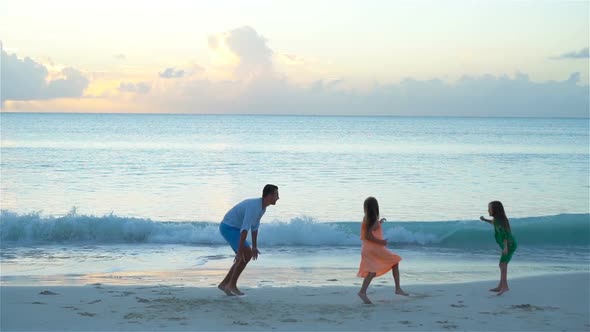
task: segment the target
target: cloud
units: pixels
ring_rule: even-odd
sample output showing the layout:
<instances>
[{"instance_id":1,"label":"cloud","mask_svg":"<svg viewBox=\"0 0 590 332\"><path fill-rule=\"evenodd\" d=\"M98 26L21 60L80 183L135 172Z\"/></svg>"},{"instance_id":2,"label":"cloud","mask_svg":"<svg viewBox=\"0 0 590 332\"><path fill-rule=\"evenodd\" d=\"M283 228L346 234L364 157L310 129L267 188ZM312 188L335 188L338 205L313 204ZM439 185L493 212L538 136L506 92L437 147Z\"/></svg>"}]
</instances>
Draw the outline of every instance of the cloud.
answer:
<instances>
[{"instance_id":1,"label":"cloud","mask_svg":"<svg viewBox=\"0 0 590 332\"><path fill-rule=\"evenodd\" d=\"M320 74L318 79L311 83L296 83L278 72L274 65L286 64L297 70L309 61L294 55L275 52L267 45L267 40L248 26L208 37L208 46L213 58L214 68L184 65L182 70L172 66L154 76L133 78L128 77L109 80L109 89L119 91L123 94L96 94L93 111L107 104L107 111L121 110L160 113L164 112L210 114L264 114L432 116L571 117L590 117L590 92L588 82L581 82L581 73L574 73L561 81L533 82L527 74L502 75L464 76L454 82L436 78L425 80L408 78L396 83L376 84L362 91L349 88L346 79L327 79ZM27 58L20 60L13 56L5 62L3 53L3 70L10 62L10 77L18 77L10 87L13 100L26 100L48 95L72 96L80 87L88 84L83 74L71 68L64 69L60 78L47 83L47 68ZM57 109L53 100L28 104L12 102L20 110ZM212 72L222 69L232 74L221 80L212 78ZM8 82L3 71L1 83ZM584 55L585 49L574 54L578 56ZM70 104L68 110L72 110L79 105ZM81 107L78 111L85 112L86 108Z\"/></svg>"},{"instance_id":2,"label":"cloud","mask_svg":"<svg viewBox=\"0 0 590 332\"><path fill-rule=\"evenodd\" d=\"M72 98L81 97L85 88L89 85L89 80L79 71L70 67L66 67L61 72L65 78L50 81L47 85L46 91L48 99L55 98Z\"/></svg>"},{"instance_id":3,"label":"cloud","mask_svg":"<svg viewBox=\"0 0 590 332\"><path fill-rule=\"evenodd\" d=\"M117 54L113 56L115 57L114 58L118 60L126 60L126 55L124 54Z\"/></svg>"},{"instance_id":4,"label":"cloud","mask_svg":"<svg viewBox=\"0 0 590 332\"><path fill-rule=\"evenodd\" d=\"M208 39L208 44L210 51L220 58L225 58L221 62L232 64L233 60L237 58L237 63L234 67L234 73L235 77L241 80L245 80L252 79L256 77L272 75L273 71L272 58L273 52L267 45L267 40L252 28L248 26L244 26L219 35L210 36Z\"/></svg>"},{"instance_id":5,"label":"cloud","mask_svg":"<svg viewBox=\"0 0 590 332\"><path fill-rule=\"evenodd\" d=\"M185 75L185 71L183 70L176 70L173 68L168 68L164 70L164 72L159 73L159 76L162 78L180 78L184 76Z\"/></svg>"},{"instance_id":6,"label":"cloud","mask_svg":"<svg viewBox=\"0 0 590 332\"><path fill-rule=\"evenodd\" d=\"M2 71L1 72L1 88L0 95L2 104L7 100L38 100L70 97L71 98L81 97L89 82L87 78L79 71L73 68L69 67L62 69L60 73L60 78L52 80L47 80L49 72L45 66L27 57L20 59L14 54L9 55L2 49L1 54Z\"/></svg>"},{"instance_id":7,"label":"cloud","mask_svg":"<svg viewBox=\"0 0 590 332\"><path fill-rule=\"evenodd\" d=\"M283 114L336 115L449 116L502 116L543 117L589 117L589 92L587 83L581 85L579 73L573 73L569 78L562 81L534 82L524 73L517 73L511 77L507 75L464 76L455 82L447 82L441 79L421 80L409 78L398 83L376 84L367 90L361 91L346 88L346 81L342 79L334 80L320 79L310 84L295 84L285 77L277 73L273 67L273 55L279 63L297 65L305 61L295 55L274 52L267 44L267 40L248 25L228 32L208 37L208 45L211 52L226 62L221 61L234 69L233 78L220 81L209 80L202 77L175 81L176 85L152 92L146 101L158 109L173 109L177 112L190 113ZM576 55L584 54L583 50Z\"/></svg>"},{"instance_id":8,"label":"cloud","mask_svg":"<svg viewBox=\"0 0 590 332\"><path fill-rule=\"evenodd\" d=\"M303 58L296 55L290 54L281 53L277 53L276 55L279 61L284 64L287 65L300 65L305 64L305 60Z\"/></svg>"},{"instance_id":9,"label":"cloud","mask_svg":"<svg viewBox=\"0 0 590 332\"><path fill-rule=\"evenodd\" d=\"M118 91L123 92L132 93L145 94L149 93L151 89L151 85L148 83L143 82L135 83L131 83L121 82L118 88Z\"/></svg>"},{"instance_id":10,"label":"cloud","mask_svg":"<svg viewBox=\"0 0 590 332\"><path fill-rule=\"evenodd\" d=\"M556 57L551 57L550 59L558 60L569 59L586 59L590 58L590 54L589 49L590 48L586 47L577 52L576 51L568 52Z\"/></svg>"},{"instance_id":11,"label":"cloud","mask_svg":"<svg viewBox=\"0 0 590 332\"><path fill-rule=\"evenodd\" d=\"M260 78L246 82L236 81L224 81L220 82L205 80L187 81L174 89L180 94L171 94L165 91L158 91L158 95L153 95L145 102L162 109L171 109L183 113L288 114L311 115L373 115L396 116L486 116L509 117L589 117L589 91L587 85L579 85L579 73L573 73L569 78L562 81L534 82L526 74L518 73L513 76L464 76L457 81L450 83L439 79L419 80L409 78L395 84L377 84L363 92L341 87L341 80L329 81L321 80L306 86L294 85L284 78Z\"/></svg>"}]
</instances>

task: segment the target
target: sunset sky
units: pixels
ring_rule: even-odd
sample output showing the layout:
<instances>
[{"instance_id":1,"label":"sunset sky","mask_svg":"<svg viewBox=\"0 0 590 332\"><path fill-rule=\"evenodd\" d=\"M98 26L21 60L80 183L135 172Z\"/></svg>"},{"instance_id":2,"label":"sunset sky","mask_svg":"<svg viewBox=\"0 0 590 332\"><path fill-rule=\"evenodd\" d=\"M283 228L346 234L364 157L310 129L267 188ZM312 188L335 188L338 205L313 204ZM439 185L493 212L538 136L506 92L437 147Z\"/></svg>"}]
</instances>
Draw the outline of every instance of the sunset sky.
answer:
<instances>
[{"instance_id":1,"label":"sunset sky","mask_svg":"<svg viewBox=\"0 0 590 332\"><path fill-rule=\"evenodd\" d=\"M2 43L1 82L2 112L106 112L225 114L394 115L461 116L512 116L589 117L589 1L199 1L52 1L4 0L0 3L0 39Z\"/></svg>"}]
</instances>

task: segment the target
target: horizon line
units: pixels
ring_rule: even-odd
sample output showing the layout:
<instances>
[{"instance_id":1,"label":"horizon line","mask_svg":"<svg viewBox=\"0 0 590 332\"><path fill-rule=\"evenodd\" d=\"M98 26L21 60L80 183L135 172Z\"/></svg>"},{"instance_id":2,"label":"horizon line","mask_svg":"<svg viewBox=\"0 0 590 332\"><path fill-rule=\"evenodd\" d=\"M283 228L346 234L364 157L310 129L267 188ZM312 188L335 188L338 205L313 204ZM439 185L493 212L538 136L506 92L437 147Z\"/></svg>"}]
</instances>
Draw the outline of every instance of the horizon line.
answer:
<instances>
[{"instance_id":1,"label":"horizon line","mask_svg":"<svg viewBox=\"0 0 590 332\"><path fill-rule=\"evenodd\" d=\"M378 117L419 118L498 118L521 119L590 119L590 113L585 117L542 116L495 116L491 115L487 116L469 115L368 115L346 114L267 114L245 113L228 113L224 114L208 113L146 113L124 112L33 112L23 111L19 112L9 111L4 111L0 110L0 114L34 114L39 115L43 114L54 115L66 115L70 114L75 115L171 115L194 116L265 116L278 117L282 116L291 117L297 116L302 117Z\"/></svg>"}]
</instances>

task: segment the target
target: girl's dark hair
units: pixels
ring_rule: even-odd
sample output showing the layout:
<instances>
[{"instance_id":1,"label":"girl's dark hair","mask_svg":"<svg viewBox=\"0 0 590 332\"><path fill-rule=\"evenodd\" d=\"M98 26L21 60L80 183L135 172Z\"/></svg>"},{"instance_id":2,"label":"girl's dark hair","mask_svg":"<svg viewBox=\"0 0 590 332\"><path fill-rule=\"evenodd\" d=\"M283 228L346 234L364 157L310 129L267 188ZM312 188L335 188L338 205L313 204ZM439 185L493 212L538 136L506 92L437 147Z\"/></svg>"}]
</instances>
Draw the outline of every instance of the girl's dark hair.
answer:
<instances>
[{"instance_id":1,"label":"girl's dark hair","mask_svg":"<svg viewBox=\"0 0 590 332\"><path fill-rule=\"evenodd\" d=\"M365 199L364 204L364 209L367 220L367 230L370 230L374 225L376 223L379 216L379 206L377 200L373 197L369 197Z\"/></svg>"},{"instance_id":2,"label":"girl's dark hair","mask_svg":"<svg viewBox=\"0 0 590 332\"><path fill-rule=\"evenodd\" d=\"M509 220L506 215L503 205L500 201L493 201L489 203L491 208L491 214L495 221L499 221L501 227L508 231L511 231L510 227Z\"/></svg>"}]
</instances>

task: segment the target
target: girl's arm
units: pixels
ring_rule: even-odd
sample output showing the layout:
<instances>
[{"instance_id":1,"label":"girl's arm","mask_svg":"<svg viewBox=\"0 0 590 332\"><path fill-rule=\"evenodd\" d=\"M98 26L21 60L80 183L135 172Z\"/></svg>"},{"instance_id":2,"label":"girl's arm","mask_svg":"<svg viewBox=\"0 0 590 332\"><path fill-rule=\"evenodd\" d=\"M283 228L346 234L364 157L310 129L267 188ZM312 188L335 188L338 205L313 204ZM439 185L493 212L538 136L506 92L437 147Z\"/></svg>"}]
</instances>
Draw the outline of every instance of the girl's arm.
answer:
<instances>
[{"instance_id":1,"label":"girl's arm","mask_svg":"<svg viewBox=\"0 0 590 332\"><path fill-rule=\"evenodd\" d=\"M493 220L487 219L482 216L480 216L480 220L483 221L487 222L488 223L493 225Z\"/></svg>"},{"instance_id":2,"label":"girl's arm","mask_svg":"<svg viewBox=\"0 0 590 332\"><path fill-rule=\"evenodd\" d=\"M365 235L365 239L371 242L385 246L387 245L387 241L386 240L382 240L375 238L373 234L372 235L372 230L367 230L366 234Z\"/></svg>"}]
</instances>

